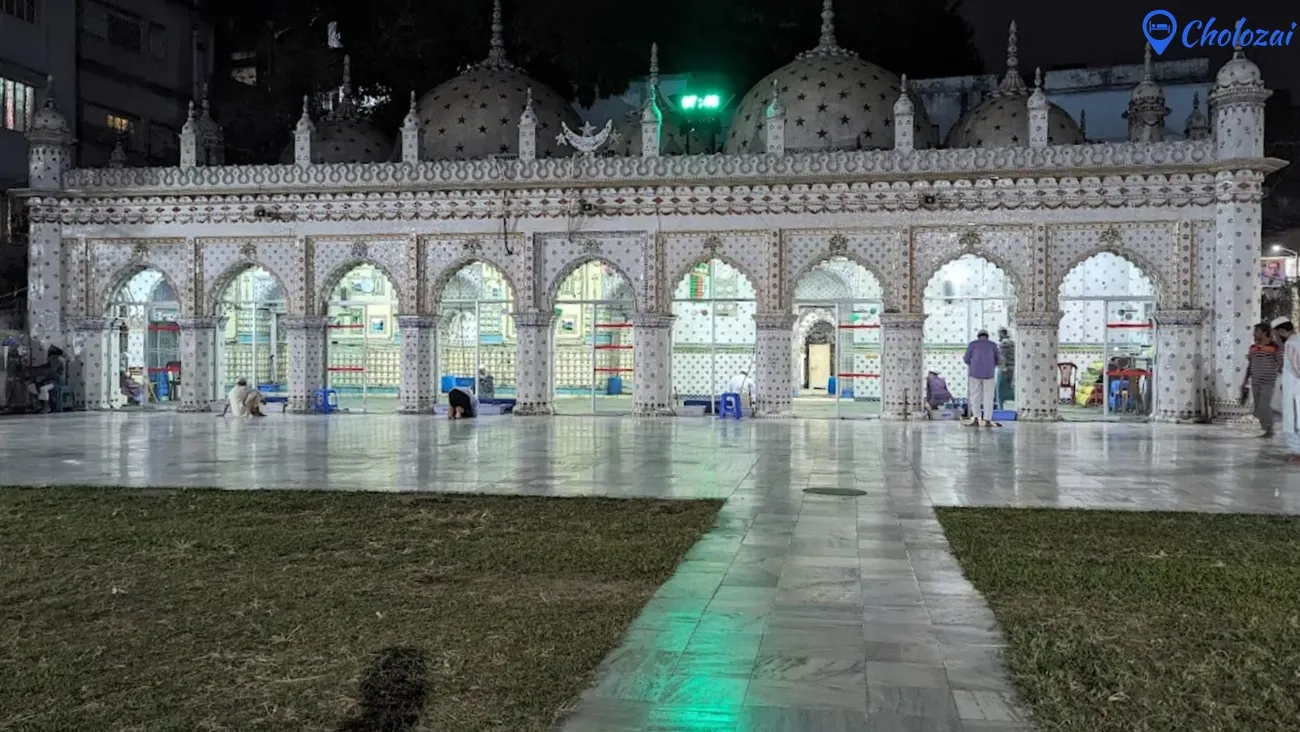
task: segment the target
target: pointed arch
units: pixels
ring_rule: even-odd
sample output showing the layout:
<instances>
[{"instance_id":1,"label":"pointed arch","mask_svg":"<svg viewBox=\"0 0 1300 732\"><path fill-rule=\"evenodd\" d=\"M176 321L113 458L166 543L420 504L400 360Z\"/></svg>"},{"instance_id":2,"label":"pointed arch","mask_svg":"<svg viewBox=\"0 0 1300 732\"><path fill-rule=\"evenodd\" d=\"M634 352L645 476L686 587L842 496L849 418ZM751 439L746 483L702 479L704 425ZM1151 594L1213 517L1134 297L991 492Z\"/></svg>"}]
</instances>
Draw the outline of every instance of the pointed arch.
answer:
<instances>
[{"instance_id":1,"label":"pointed arch","mask_svg":"<svg viewBox=\"0 0 1300 732\"><path fill-rule=\"evenodd\" d=\"M801 382L801 377L804 371L805 363L804 342L814 326L819 323L829 323L833 328L837 326L836 314L830 309L817 307L804 310L800 312L792 327L793 338L791 343L792 353L791 365L793 383L797 385Z\"/></svg>"},{"instance_id":2,"label":"pointed arch","mask_svg":"<svg viewBox=\"0 0 1300 732\"><path fill-rule=\"evenodd\" d=\"M293 292L285 286L286 280L270 266L256 258L242 257L229 265L218 277L213 280L210 288L204 299L204 313L208 315L217 315L218 304L231 284L243 273L254 268L260 268L272 276L280 290L285 294L287 310L291 313L303 312L302 308L303 303L295 302Z\"/></svg>"},{"instance_id":3,"label":"pointed arch","mask_svg":"<svg viewBox=\"0 0 1300 732\"><path fill-rule=\"evenodd\" d=\"M399 282L387 268L372 258L350 257L332 269L321 283L315 296L318 312L323 313L327 311L331 291L351 272L361 266L371 266L384 275L393 293L393 298L397 303L397 313L414 313L414 303L409 301L400 286Z\"/></svg>"},{"instance_id":4,"label":"pointed arch","mask_svg":"<svg viewBox=\"0 0 1300 732\"><path fill-rule=\"evenodd\" d=\"M429 308L436 309L448 284L454 276L472 264L480 263L491 267L504 278L510 290L510 299L517 310L522 304L517 300L520 296L518 285L510 275L509 271L493 258L479 254L471 254L456 258L446 265L430 283L428 294Z\"/></svg>"},{"instance_id":5,"label":"pointed arch","mask_svg":"<svg viewBox=\"0 0 1300 732\"><path fill-rule=\"evenodd\" d=\"M720 261L737 271L748 283L755 293L754 298L757 303L766 303L762 289L762 281L754 277L750 271L736 260L720 252L715 253L705 253L699 256L691 258L685 265L678 268L667 282L663 291L666 295L669 302L673 299L675 290L682 280L695 268L702 264L707 264L714 260Z\"/></svg>"},{"instance_id":6,"label":"pointed arch","mask_svg":"<svg viewBox=\"0 0 1300 732\"><path fill-rule=\"evenodd\" d=\"M888 310L897 306L890 294L892 289L886 286L887 279L883 278L877 268L866 261L856 253L850 250L840 251L831 251L829 247L820 254L812 258L795 272L793 278L789 280L782 297L783 301L782 307L787 308L793 305L794 295L801 280L812 272L838 258L842 258L862 268L875 279L884 309Z\"/></svg>"},{"instance_id":7,"label":"pointed arch","mask_svg":"<svg viewBox=\"0 0 1300 732\"><path fill-rule=\"evenodd\" d=\"M118 292L133 278L140 273L149 270L156 272L160 275L161 281L166 283L179 298L177 302L178 312L181 317L190 317L182 291L162 268L144 261L134 260L119 268L107 281L109 285L104 290L101 296L98 309L100 313L107 313L109 307L114 301Z\"/></svg>"},{"instance_id":8,"label":"pointed arch","mask_svg":"<svg viewBox=\"0 0 1300 732\"><path fill-rule=\"evenodd\" d=\"M1128 262L1138 268L1142 275L1150 281L1155 290L1156 300L1160 307L1165 307L1165 299L1170 291L1162 269L1130 248L1116 244L1102 244L1086 250L1078 256L1073 258L1060 272L1053 272L1049 292L1054 302L1059 302L1060 292L1070 274L1095 256L1102 254L1110 254Z\"/></svg>"},{"instance_id":9,"label":"pointed arch","mask_svg":"<svg viewBox=\"0 0 1300 732\"><path fill-rule=\"evenodd\" d=\"M613 270L633 289L634 312L638 313L643 312L642 305L642 298L635 293L635 282L623 269L613 262L595 254L585 254L571 260L559 269L556 276L548 286L543 301L543 310L554 308L557 303L558 291L563 284L570 276L588 263L596 262Z\"/></svg>"}]
</instances>

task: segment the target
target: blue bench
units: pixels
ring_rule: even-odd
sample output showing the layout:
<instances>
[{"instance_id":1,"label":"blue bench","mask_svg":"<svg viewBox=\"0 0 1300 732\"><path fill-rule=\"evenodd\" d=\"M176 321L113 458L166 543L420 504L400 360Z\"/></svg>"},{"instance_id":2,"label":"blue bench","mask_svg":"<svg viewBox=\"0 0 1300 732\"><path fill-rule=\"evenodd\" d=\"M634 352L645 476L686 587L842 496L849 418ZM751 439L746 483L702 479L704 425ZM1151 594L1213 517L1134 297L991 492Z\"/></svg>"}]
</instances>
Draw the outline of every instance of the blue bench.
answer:
<instances>
[{"instance_id":1,"label":"blue bench","mask_svg":"<svg viewBox=\"0 0 1300 732\"><path fill-rule=\"evenodd\" d=\"M507 414L512 413L514 408L517 404L517 400L512 398L483 398L479 400L480 405L498 405L503 407L502 413Z\"/></svg>"}]
</instances>

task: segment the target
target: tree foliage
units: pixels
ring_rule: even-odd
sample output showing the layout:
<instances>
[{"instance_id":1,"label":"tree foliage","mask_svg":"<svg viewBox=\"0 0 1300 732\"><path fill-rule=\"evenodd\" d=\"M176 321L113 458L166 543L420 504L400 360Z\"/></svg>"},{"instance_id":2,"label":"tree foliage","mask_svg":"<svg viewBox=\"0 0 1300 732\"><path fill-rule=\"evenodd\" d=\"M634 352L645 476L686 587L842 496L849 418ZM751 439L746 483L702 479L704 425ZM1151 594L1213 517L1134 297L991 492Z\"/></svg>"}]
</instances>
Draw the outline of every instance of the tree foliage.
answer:
<instances>
[{"instance_id":1,"label":"tree foliage","mask_svg":"<svg viewBox=\"0 0 1300 732\"><path fill-rule=\"evenodd\" d=\"M346 52L351 55L354 85L363 93L381 92L389 98L373 112L375 124L394 132L406 110L409 91L422 94L488 54L491 20L491 0L389 0L376 4L326 0L281 0L275 3L230 0L211 9L219 34L218 59L227 63L233 50L258 50L262 65L256 90L221 77L214 92L227 132L229 158L240 161L271 160L288 141L304 93L336 86L340 82L339 53L326 48L327 22L337 22ZM724 80L730 92L741 95L759 78L817 44L821 22L821 0L666 0L613 7L597 0L505 0L504 13L507 56L535 78L577 102L588 104L600 95L618 94L647 73L650 44L658 42L663 73L705 73ZM981 63L956 0L881 0L871 3L841 2L835 7L838 44L886 68L915 78L980 73Z\"/></svg>"}]
</instances>

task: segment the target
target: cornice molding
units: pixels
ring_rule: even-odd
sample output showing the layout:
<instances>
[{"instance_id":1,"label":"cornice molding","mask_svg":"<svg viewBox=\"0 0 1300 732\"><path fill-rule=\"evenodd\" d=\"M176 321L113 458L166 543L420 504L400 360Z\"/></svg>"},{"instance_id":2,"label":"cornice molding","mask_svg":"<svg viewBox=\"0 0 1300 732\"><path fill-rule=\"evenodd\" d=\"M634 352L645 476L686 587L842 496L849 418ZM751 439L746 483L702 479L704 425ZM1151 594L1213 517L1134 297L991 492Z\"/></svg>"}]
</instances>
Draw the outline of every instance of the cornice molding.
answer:
<instances>
[{"instance_id":1,"label":"cornice molding","mask_svg":"<svg viewBox=\"0 0 1300 732\"><path fill-rule=\"evenodd\" d=\"M406 163L228 166L79 169L64 174L64 189L76 196L297 192L378 191L389 192L442 190L669 185L707 185L773 182L781 184L847 182L886 178L892 180L995 175L1090 174L1122 174L1140 169L1153 172L1194 172L1216 163L1213 141L1182 141L1151 143L1110 143L1068 146L919 150L831 151L776 155L710 155L642 157L571 157L535 160L487 159Z\"/></svg>"},{"instance_id":2,"label":"cornice molding","mask_svg":"<svg viewBox=\"0 0 1300 732\"><path fill-rule=\"evenodd\" d=\"M29 209L32 222L85 225L164 224L261 224L277 234L299 222L486 220L503 218L554 219L574 216L580 203L589 218L614 218L630 216L863 213L925 211L929 212L1208 206L1225 199L1252 200L1261 194L1262 175L1251 170L1233 173L1163 174L1094 177L984 178L973 180L840 184L658 187L512 191L472 190L457 192L272 194L157 197L37 198ZM276 210L278 219L269 220L258 211Z\"/></svg>"}]
</instances>

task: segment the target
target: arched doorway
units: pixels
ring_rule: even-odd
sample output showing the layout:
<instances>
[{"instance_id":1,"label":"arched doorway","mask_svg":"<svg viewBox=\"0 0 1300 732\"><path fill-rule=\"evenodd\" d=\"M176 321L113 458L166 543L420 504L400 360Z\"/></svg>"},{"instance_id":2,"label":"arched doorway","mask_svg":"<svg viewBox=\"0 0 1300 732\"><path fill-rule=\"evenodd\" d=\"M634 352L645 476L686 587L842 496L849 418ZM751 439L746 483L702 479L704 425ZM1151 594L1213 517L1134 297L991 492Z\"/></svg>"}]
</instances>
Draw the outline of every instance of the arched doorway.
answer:
<instances>
[{"instance_id":1,"label":"arched doorway","mask_svg":"<svg viewBox=\"0 0 1300 732\"><path fill-rule=\"evenodd\" d=\"M927 372L935 372L945 380L954 397L963 398L967 395L968 371L963 359L968 343L982 330L987 330L991 339L1000 340L999 332L1005 329L1010 340L1014 343L1014 316L1016 297L1013 281L1000 267L977 255L966 254L944 265L932 276L923 293L923 308L927 316L924 327L923 352L924 367ZM1006 369L1004 365L997 375L998 395L996 402L1001 409L1014 410L1014 369Z\"/></svg>"},{"instance_id":2,"label":"arched doorway","mask_svg":"<svg viewBox=\"0 0 1300 732\"><path fill-rule=\"evenodd\" d=\"M793 406L795 416L830 418L864 418L879 415L881 394L880 338L881 286L877 278L865 267L845 257L832 257L807 272L795 283L794 310L796 316L795 369L794 380L797 391ZM825 315L834 319L827 323Z\"/></svg>"},{"instance_id":3,"label":"arched doorway","mask_svg":"<svg viewBox=\"0 0 1300 732\"><path fill-rule=\"evenodd\" d=\"M454 384L471 388L482 398L509 398L515 396L517 384L516 358L517 354L517 337L513 318L514 294L507 278L494 265L472 261L449 278L441 293L438 307L439 329L438 360L440 391L445 394Z\"/></svg>"},{"instance_id":4,"label":"arched doorway","mask_svg":"<svg viewBox=\"0 0 1300 732\"><path fill-rule=\"evenodd\" d=\"M109 363L116 373L111 380L119 386L111 389L109 402L115 407L175 407L180 405L179 384L183 377L181 359L178 297L161 272L152 268L144 268L125 280L110 296L105 316L122 323L110 341Z\"/></svg>"},{"instance_id":5,"label":"arched doorway","mask_svg":"<svg viewBox=\"0 0 1300 732\"><path fill-rule=\"evenodd\" d=\"M360 264L343 275L329 291L326 307L327 323L326 374L328 387L336 392L342 409L384 413L397 411L401 365L401 345L396 320L398 299L390 280L380 269L370 264Z\"/></svg>"},{"instance_id":6,"label":"arched doorway","mask_svg":"<svg viewBox=\"0 0 1300 732\"><path fill-rule=\"evenodd\" d=\"M217 397L224 396L242 378L268 396L284 396L288 390L288 359L287 330L280 324L287 312L285 293L279 282L265 269L253 266L246 269L228 283L220 295L215 312L225 320L216 331L214 383Z\"/></svg>"},{"instance_id":7,"label":"arched doorway","mask_svg":"<svg viewBox=\"0 0 1300 732\"><path fill-rule=\"evenodd\" d=\"M717 258L695 266L677 283L671 308L675 317L673 328L672 381L675 401L683 401L686 415L702 406L709 410L719 394L723 393L744 374L749 385L756 376L755 354L757 337L755 318L757 307L754 285L738 270Z\"/></svg>"},{"instance_id":8,"label":"arched doorway","mask_svg":"<svg viewBox=\"0 0 1300 732\"><path fill-rule=\"evenodd\" d=\"M1062 386L1058 395L1062 402L1059 411L1064 419L1077 420L1146 419L1152 412L1155 390L1153 386L1157 358L1154 320L1157 293L1153 282L1138 265L1123 257L1106 251L1085 259L1067 273L1059 289L1060 306L1063 313L1059 331L1058 366Z\"/></svg>"},{"instance_id":9,"label":"arched doorway","mask_svg":"<svg viewBox=\"0 0 1300 732\"><path fill-rule=\"evenodd\" d=\"M555 408L557 414L595 413L630 413L632 409L633 342L632 319L635 309L635 299L631 283L615 267L600 261L589 261L576 269L562 281L555 296L554 370Z\"/></svg>"}]
</instances>

